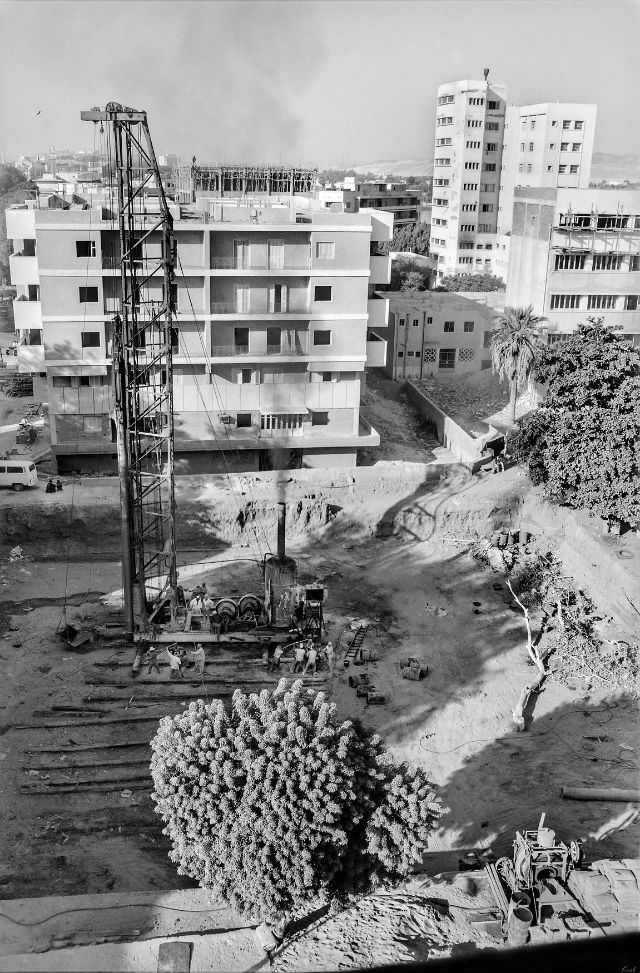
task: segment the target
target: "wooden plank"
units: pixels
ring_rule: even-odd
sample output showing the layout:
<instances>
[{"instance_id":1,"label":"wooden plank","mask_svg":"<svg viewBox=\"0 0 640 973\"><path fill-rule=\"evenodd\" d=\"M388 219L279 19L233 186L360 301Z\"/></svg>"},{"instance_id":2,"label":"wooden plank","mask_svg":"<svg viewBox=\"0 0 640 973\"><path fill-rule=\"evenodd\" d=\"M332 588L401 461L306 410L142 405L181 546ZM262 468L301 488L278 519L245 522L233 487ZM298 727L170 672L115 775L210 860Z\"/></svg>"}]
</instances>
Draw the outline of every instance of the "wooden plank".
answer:
<instances>
[{"instance_id":1,"label":"wooden plank","mask_svg":"<svg viewBox=\"0 0 640 973\"><path fill-rule=\"evenodd\" d=\"M10 729L17 730L39 730L55 728L59 728L72 729L81 726L102 726L121 723L125 724L139 722L158 722L158 716L141 716L113 717L105 716L104 718L94 719L79 720L72 722L62 722L58 721L45 723L31 724L16 724Z\"/></svg>"},{"instance_id":2,"label":"wooden plank","mask_svg":"<svg viewBox=\"0 0 640 973\"><path fill-rule=\"evenodd\" d=\"M140 759L120 761L122 760L106 761L101 759L99 765L94 762L78 763L61 762L55 763L44 763L31 766L25 765L21 768L24 772L28 772L32 770L62 770L67 771L91 768L98 770L105 767L124 767L149 766L150 761L150 757Z\"/></svg>"},{"instance_id":3,"label":"wooden plank","mask_svg":"<svg viewBox=\"0 0 640 973\"><path fill-rule=\"evenodd\" d=\"M25 785L21 786L20 792L25 795L48 795L55 796L56 794L75 793L79 794L90 793L107 793L118 792L127 789L132 790L151 790L152 786L152 782L150 779L148 783L139 782L135 781L116 784L71 785L69 784L50 787L29 788Z\"/></svg>"},{"instance_id":4,"label":"wooden plank","mask_svg":"<svg viewBox=\"0 0 640 973\"><path fill-rule=\"evenodd\" d=\"M130 748L137 749L150 746L150 740L147 738L138 742L132 741L116 743L104 743L81 745L73 745L58 747L40 747L37 749L28 749L23 752L30 756L35 754L48 753L79 753L99 750L124 749Z\"/></svg>"}]
</instances>

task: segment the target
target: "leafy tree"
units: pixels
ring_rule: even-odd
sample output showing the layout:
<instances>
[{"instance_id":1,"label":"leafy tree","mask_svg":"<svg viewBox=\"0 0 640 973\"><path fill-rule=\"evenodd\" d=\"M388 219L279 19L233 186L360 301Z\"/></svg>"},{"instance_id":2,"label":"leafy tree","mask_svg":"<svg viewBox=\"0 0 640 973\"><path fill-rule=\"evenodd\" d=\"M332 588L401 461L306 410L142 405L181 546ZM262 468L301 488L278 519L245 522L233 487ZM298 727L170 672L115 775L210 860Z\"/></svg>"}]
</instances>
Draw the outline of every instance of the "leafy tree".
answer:
<instances>
[{"instance_id":1,"label":"leafy tree","mask_svg":"<svg viewBox=\"0 0 640 973\"><path fill-rule=\"evenodd\" d=\"M498 291L506 289L503 279L489 274L454 274L452 275L443 276L434 290L453 292L465 292L474 291L481 292Z\"/></svg>"},{"instance_id":2,"label":"leafy tree","mask_svg":"<svg viewBox=\"0 0 640 973\"><path fill-rule=\"evenodd\" d=\"M414 226L402 227L395 231L394 235L389 248L391 251L410 252L425 256L429 255L430 228L429 224L420 222Z\"/></svg>"},{"instance_id":3,"label":"leafy tree","mask_svg":"<svg viewBox=\"0 0 640 973\"><path fill-rule=\"evenodd\" d=\"M519 431L511 443L515 459L527 462L530 477L535 484L543 484L547 495L554 500L570 500L573 505L599 515L635 523L640 522L640 496L637 485L640 479L640 354L611 328L605 327L602 318L590 318L566 339L546 349L537 368L537 379L548 384L545 402L537 411L521 421Z\"/></svg>"},{"instance_id":4,"label":"leafy tree","mask_svg":"<svg viewBox=\"0 0 640 973\"><path fill-rule=\"evenodd\" d=\"M394 763L379 739L356 722L337 722L335 707L296 680L289 689L283 678L274 692L246 695L236 689L229 712L219 699L209 704L200 699L176 716L163 718L152 744L153 799L172 844L170 855L180 871L214 891L242 913L273 920L319 896L325 898L363 892L379 884L397 881L418 861L441 810L434 800L434 790L423 771Z\"/></svg>"},{"instance_id":5,"label":"leafy tree","mask_svg":"<svg viewBox=\"0 0 640 973\"><path fill-rule=\"evenodd\" d=\"M497 329L493 331L491 341L492 366L494 371L509 382L510 390L509 417L511 423L515 423L515 416L517 392L528 380L535 366L536 358L542 348L539 329L545 319L533 313L533 306L525 308L507 307L497 323Z\"/></svg>"},{"instance_id":6,"label":"leafy tree","mask_svg":"<svg viewBox=\"0 0 640 973\"><path fill-rule=\"evenodd\" d=\"M409 259L396 259L392 261L390 280L388 289L392 291L405 290L419 290L423 291L428 290L431 278L431 270L420 262ZM410 282L410 287L405 286L408 279Z\"/></svg>"},{"instance_id":7,"label":"leafy tree","mask_svg":"<svg viewBox=\"0 0 640 973\"><path fill-rule=\"evenodd\" d=\"M0 196L3 196L15 187L26 182L25 177L21 171L8 164L0 164Z\"/></svg>"},{"instance_id":8,"label":"leafy tree","mask_svg":"<svg viewBox=\"0 0 640 973\"><path fill-rule=\"evenodd\" d=\"M15 203L20 203L35 194L35 185L27 180L20 171L9 165L4 164L0 166L0 281L9 278L10 269L9 264L10 245L6 233L6 221L5 210Z\"/></svg>"}]
</instances>

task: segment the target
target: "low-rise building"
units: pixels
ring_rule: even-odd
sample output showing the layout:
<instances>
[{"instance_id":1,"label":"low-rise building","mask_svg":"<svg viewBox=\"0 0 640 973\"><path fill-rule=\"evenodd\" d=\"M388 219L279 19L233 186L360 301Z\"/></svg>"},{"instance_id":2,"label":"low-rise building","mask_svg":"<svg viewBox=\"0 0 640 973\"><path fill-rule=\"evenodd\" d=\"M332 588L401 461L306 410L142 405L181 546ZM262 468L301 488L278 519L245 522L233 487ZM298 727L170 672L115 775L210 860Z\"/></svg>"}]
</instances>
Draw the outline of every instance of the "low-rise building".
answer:
<instances>
[{"instance_id":1,"label":"low-rise building","mask_svg":"<svg viewBox=\"0 0 640 973\"><path fill-rule=\"evenodd\" d=\"M505 292L457 293L425 291L412 294L389 292L389 325L386 332L388 343L386 373L395 380L419 379L434 375L457 376L478 372L491 366L490 340L497 321L504 309Z\"/></svg>"},{"instance_id":2,"label":"low-rise building","mask_svg":"<svg viewBox=\"0 0 640 973\"><path fill-rule=\"evenodd\" d=\"M315 200L297 197L262 200L208 198L205 193L190 207L172 204L178 259L175 299L174 392L176 467L178 472L253 470L292 465L321 466L355 465L358 447L378 446L379 436L360 419L360 390L366 364L384 365L386 342L374 332L386 326L388 302L374 295L373 287L389 282L390 258L379 253L379 245L392 239L392 217L384 213L337 214L323 210ZM18 292L14 307L21 370L35 374L46 386L51 422L52 446L60 471L116 470L112 383L112 320L119 307L119 236L115 209L107 196L101 203L94 197L89 208L51 209L28 203L7 210L7 232L14 245L10 274ZM157 298L160 282L153 278L138 294L142 304ZM160 253L160 235L155 231L145 240L146 256ZM158 205L152 197L144 202L150 214ZM150 229L154 217L140 218Z\"/></svg>"},{"instance_id":3,"label":"low-rise building","mask_svg":"<svg viewBox=\"0 0 640 973\"><path fill-rule=\"evenodd\" d=\"M507 305L531 306L548 320L550 341L560 340L562 335L570 333L589 316L603 317L606 325L617 325L636 344L640 343L640 190L595 189L515 188L513 222L506 299Z\"/></svg>"},{"instance_id":4,"label":"low-rise building","mask_svg":"<svg viewBox=\"0 0 640 973\"><path fill-rule=\"evenodd\" d=\"M318 189L317 197L325 207L337 211L341 209L345 212L358 212L362 209L373 209L391 213L394 220L393 226L394 230L407 226L413 226L420 222L421 216L422 194L419 190L411 189L403 181L392 182L369 180L358 180L354 177L345 177L344 181L331 188Z\"/></svg>"}]
</instances>

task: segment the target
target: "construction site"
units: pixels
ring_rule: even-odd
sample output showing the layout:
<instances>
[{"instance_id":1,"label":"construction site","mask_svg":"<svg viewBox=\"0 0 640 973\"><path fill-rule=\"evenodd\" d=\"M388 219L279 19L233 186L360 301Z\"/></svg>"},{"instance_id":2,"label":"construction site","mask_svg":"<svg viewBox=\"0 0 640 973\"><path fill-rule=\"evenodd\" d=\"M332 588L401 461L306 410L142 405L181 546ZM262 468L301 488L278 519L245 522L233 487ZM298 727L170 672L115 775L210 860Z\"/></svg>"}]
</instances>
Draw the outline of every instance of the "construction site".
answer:
<instances>
[{"instance_id":1,"label":"construction site","mask_svg":"<svg viewBox=\"0 0 640 973\"><path fill-rule=\"evenodd\" d=\"M171 215L161 192L158 214L141 213L133 180L160 180L145 113L112 104L82 114L86 120L111 127L118 172L121 293L112 331L118 476L63 476L60 491L43 490L49 471L41 464L37 488L0 494L0 654L8 676L0 690L0 799L4 811L0 850L0 970L107 969L327 970L470 956L478 951L587 941L590 950L636 928L640 897L637 722L639 673L640 545L636 532L615 535L579 511L547 502L517 465L493 475L457 461L401 396L380 380L366 400L368 415L381 431L381 452L354 469L275 469L258 472L176 476L173 461L172 292L175 268ZM444 809L420 866L401 886L380 889L337 912L315 906L289 924L286 935L266 944L260 928L180 874L168 856L169 843L151 799L150 744L162 717L177 715L197 699L230 701L234 691L274 690L283 676L325 693L341 715L377 732L394 758L425 769ZM189 173L215 192L251 173L196 170ZM140 287L153 276L160 284L158 300L139 301ZM279 193L287 179L311 179L313 172L275 173ZM163 238L158 253L140 255L151 232Z\"/></svg>"}]
</instances>

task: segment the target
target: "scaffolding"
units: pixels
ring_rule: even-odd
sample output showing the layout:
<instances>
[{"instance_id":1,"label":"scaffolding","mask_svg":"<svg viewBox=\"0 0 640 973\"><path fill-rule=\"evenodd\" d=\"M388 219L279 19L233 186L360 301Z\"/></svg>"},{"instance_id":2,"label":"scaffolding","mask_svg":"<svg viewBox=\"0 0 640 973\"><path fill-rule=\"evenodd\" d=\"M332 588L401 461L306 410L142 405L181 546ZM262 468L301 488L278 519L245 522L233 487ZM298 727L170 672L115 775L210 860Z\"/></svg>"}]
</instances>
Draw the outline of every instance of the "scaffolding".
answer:
<instances>
[{"instance_id":1,"label":"scaffolding","mask_svg":"<svg viewBox=\"0 0 640 973\"><path fill-rule=\"evenodd\" d=\"M218 197L252 195L296 195L313 193L316 185L319 170L299 167L247 165L234 164L228 165L199 165L195 161L189 166L178 167L177 189L182 201L195 201L196 192L205 192L214 194Z\"/></svg>"},{"instance_id":2,"label":"scaffolding","mask_svg":"<svg viewBox=\"0 0 640 973\"><path fill-rule=\"evenodd\" d=\"M118 460L121 488L125 625L128 634L148 631L158 612L168 603L175 619L177 580L175 541L175 508L173 458L174 439L173 418L172 339L174 272L176 258L172 218L165 197L145 113L110 102L105 108L80 113L83 120L109 124L114 148L118 206L120 290L119 311L113 322L113 366ZM159 191L159 214L146 214L144 202L145 187L155 181Z\"/></svg>"}]
</instances>

